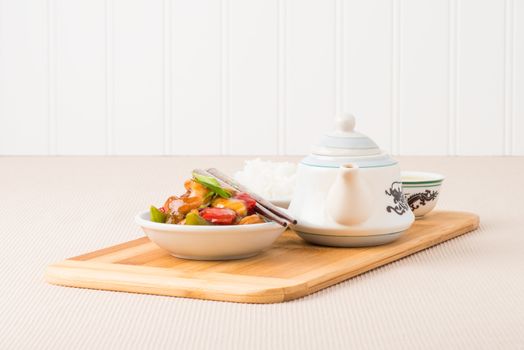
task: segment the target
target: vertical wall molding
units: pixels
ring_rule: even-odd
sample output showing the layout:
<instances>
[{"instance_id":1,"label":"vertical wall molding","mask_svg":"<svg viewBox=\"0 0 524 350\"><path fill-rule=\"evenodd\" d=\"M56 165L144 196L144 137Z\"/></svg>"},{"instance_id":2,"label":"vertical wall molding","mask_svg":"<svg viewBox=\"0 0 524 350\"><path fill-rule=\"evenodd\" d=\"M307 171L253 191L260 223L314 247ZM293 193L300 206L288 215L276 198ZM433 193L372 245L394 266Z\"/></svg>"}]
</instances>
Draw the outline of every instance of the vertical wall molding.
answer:
<instances>
[{"instance_id":1,"label":"vertical wall molding","mask_svg":"<svg viewBox=\"0 0 524 350\"><path fill-rule=\"evenodd\" d=\"M110 155L114 154L114 76L114 52L113 48L114 42L114 29L113 25L114 13L114 0L106 0L105 3L105 51L106 59L105 63L106 97L105 113L106 123L106 128L105 132L106 138L106 154Z\"/></svg>"},{"instance_id":2,"label":"vertical wall molding","mask_svg":"<svg viewBox=\"0 0 524 350\"><path fill-rule=\"evenodd\" d=\"M4 49L1 44L2 32L3 27L0 27L0 64L4 64L2 58ZM3 120L2 116L3 110L3 101L1 97L0 99L0 124ZM0 138L0 155L6 153L4 149L3 148L3 143ZM0 21L2 18L1 16L3 12L3 1L0 0ZM43 29L45 34L47 32L47 21L48 20L44 19L44 27ZM0 92L1 90L2 92L4 83L0 80ZM48 127L49 123L50 122L46 121L46 127L47 125L46 134L48 134ZM46 10L44 14L45 18L47 17L47 1L46 3ZM47 143L47 148L46 152L48 153L49 149L48 142ZM47 61L47 57L43 59ZM46 56L47 56L47 50L46 52ZM47 33L46 37L47 39Z\"/></svg>"},{"instance_id":3,"label":"vertical wall molding","mask_svg":"<svg viewBox=\"0 0 524 350\"><path fill-rule=\"evenodd\" d=\"M456 132L457 128L457 111L458 89L458 7L458 0L449 0L449 27L448 31L449 39L448 55L449 53L448 72L449 91L448 104L448 155L456 155L457 151L457 136Z\"/></svg>"},{"instance_id":4,"label":"vertical wall molding","mask_svg":"<svg viewBox=\"0 0 524 350\"><path fill-rule=\"evenodd\" d=\"M57 155L57 131L56 108L56 46L55 23L55 13L54 0L47 0L46 5L46 27L47 55L46 59L47 63L47 135L48 142L47 149L47 154L52 155Z\"/></svg>"},{"instance_id":5,"label":"vertical wall molding","mask_svg":"<svg viewBox=\"0 0 524 350\"><path fill-rule=\"evenodd\" d=\"M344 0L335 0L335 16L334 14L335 22L334 28L335 46L335 73L334 71L335 79L335 94L334 99L335 107L334 109L337 116L344 112L343 110L344 106L344 83L343 85L344 77L344 63L345 59L344 54L344 9Z\"/></svg>"},{"instance_id":6,"label":"vertical wall molding","mask_svg":"<svg viewBox=\"0 0 524 350\"><path fill-rule=\"evenodd\" d=\"M286 104L287 96L286 90L287 88L287 33L286 28L287 24L286 15L287 9L286 0L278 0L277 11L278 11L277 16L278 17L277 24L278 25L277 32L277 64L278 68L277 75L278 87L277 85L278 103L278 109L277 113L278 125L278 154L282 155L286 154L286 134L287 122L286 124L287 108Z\"/></svg>"},{"instance_id":7,"label":"vertical wall molding","mask_svg":"<svg viewBox=\"0 0 524 350\"><path fill-rule=\"evenodd\" d=\"M514 0L505 0L505 5L504 22L505 26L504 35L504 151L505 155L513 155L513 141L514 119L513 111L514 87L514 59L515 43L514 39L515 35L514 20Z\"/></svg>"},{"instance_id":8,"label":"vertical wall molding","mask_svg":"<svg viewBox=\"0 0 524 350\"><path fill-rule=\"evenodd\" d=\"M516 119L517 107L516 108L517 100L516 94L517 88L517 45L517 16L517 3L513 0L512 5L512 11L511 15L512 19L512 38L511 43L512 51L511 55L512 73L511 100L511 127L512 125L511 134L511 145L512 155L519 155L518 150L517 152L516 135L517 135L516 130L518 128ZM519 67L523 67L521 62Z\"/></svg>"},{"instance_id":9,"label":"vertical wall molding","mask_svg":"<svg viewBox=\"0 0 524 350\"><path fill-rule=\"evenodd\" d=\"M164 0L163 5L164 16L163 21L163 99L164 107L163 105L164 127L164 155L172 154L173 150L172 141L173 137L172 134L173 129L172 114L172 44L172 27L171 23L172 19L172 11L171 0Z\"/></svg>"},{"instance_id":10,"label":"vertical wall molding","mask_svg":"<svg viewBox=\"0 0 524 350\"><path fill-rule=\"evenodd\" d=\"M400 52L401 42L401 24L401 0L393 0L392 4L391 15L391 78L391 144L390 148L394 154L399 154L400 150L400 77L401 57Z\"/></svg>"},{"instance_id":11,"label":"vertical wall molding","mask_svg":"<svg viewBox=\"0 0 524 350\"><path fill-rule=\"evenodd\" d=\"M221 125L221 154L230 154L231 150L230 134L231 124L231 103L231 70L230 64L231 42L230 24L231 8L231 0L221 0L221 31L220 35L221 41L220 45L221 55L221 93L221 109L220 113Z\"/></svg>"}]
</instances>

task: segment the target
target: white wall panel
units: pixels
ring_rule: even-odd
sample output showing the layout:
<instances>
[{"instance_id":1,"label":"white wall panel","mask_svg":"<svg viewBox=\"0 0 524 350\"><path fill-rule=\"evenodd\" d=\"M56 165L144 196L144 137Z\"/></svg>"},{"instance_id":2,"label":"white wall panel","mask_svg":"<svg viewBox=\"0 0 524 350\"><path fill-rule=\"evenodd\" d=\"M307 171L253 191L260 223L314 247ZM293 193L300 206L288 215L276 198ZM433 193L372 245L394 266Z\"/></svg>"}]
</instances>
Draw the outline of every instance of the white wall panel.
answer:
<instances>
[{"instance_id":1,"label":"white wall panel","mask_svg":"<svg viewBox=\"0 0 524 350\"><path fill-rule=\"evenodd\" d=\"M278 118L278 22L278 0L231 0L230 7L230 61L231 87L230 124L228 138L228 151L232 154L274 154L278 152Z\"/></svg>"},{"instance_id":2,"label":"white wall panel","mask_svg":"<svg viewBox=\"0 0 524 350\"><path fill-rule=\"evenodd\" d=\"M504 22L505 5L503 0L460 0L458 11L458 87L457 154L504 154L504 55L505 51L504 40L505 27Z\"/></svg>"},{"instance_id":3,"label":"white wall panel","mask_svg":"<svg viewBox=\"0 0 524 350\"><path fill-rule=\"evenodd\" d=\"M222 119L221 110L222 102L228 95L222 96L227 91L221 91L222 43L222 34L220 1L210 0L197 0L193 1L179 0L173 0L172 7L172 92L173 130L172 149L174 154L221 154L221 123Z\"/></svg>"},{"instance_id":4,"label":"white wall panel","mask_svg":"<svg viewBox=\"0 0 524 350\"><path fill-rule=\"evenodd\" d=\"M513 154L524 155L524 1L520 0L514 0L514 5L512 17L513 21L512 54L513 78L511 82L512 94L509 117L511 122L512 142L512 150Z\"/></svg>"},{"instance_id":5,"label":"white wall panel","mask_svg":"<svg viewBox=\"0 0 524 350\"><path fill-rule=\"evenodd\" d=\"M306 154L323 131L332 127L336 113L351 112L357 116L357 129L373 137L380 146L397 154L524 155L524 4L522 0L220 0L129 0L22 0L18 1L0 0L0 154Z\"/></svg>"},{"instance_id":6,"label":"white wall panel","mask_svg":"<svg viewBox=\"0 0 524 350\"><path fill-rule=\"evenodd\" d=\"M398 68L393 66L393 9L391 0L370 0L366 1L354 0L347 0L344 8L346 16L344 19L345 35L344 61L346 65L345 70L345 111L355 114L357 118L356 129L373 137L380 147L394 151L392 122L393 112L393 70Z\"/></svg>"},{"instance_id":7,"label":"white wall panel","mask_svg":"<svg viewBox=\"0 0 524 350\"><path fill-rule=\"evenodd\" d=\"M449 10L447 1L421 0L405 0L401 3L400 58L401 63L400 72L400 105L399 120L400 132L399 137L401 154L443 154L447 152L448 140L449 68L448 64L449 58Z\"/></svg>"},{"instance_id":8,"label":"white wall panel","mask_svg":"<svg viewBox=\"0 0 524 350\"><path fill-rule=\"evenodd\" d=\"M46 154L48 150L48 130L47 77L48 73L47 38L48 27L46 18L47 10L45 2L34 0L8 1L3 0L0 4L0 154Z\"/></svg>"},{"instance_id":9,"label":"white wall panel","mask_svg":"<svg viewBox=\"0 0 524 350\"><path fill-rule=\"evenodd\" d=\"M304 154L309 152L313 142L317 141L321 132L330 127L335 115L335 24L335 5L333 1L316 0L310 1L286 0L286 56L286 98L286 151L290 154Z\"/></svg>"},{"instance_id":10,"label":"white wall panel","mask_svg":"<svg viewBox=\"0 0 524 350\"><path fill-rule=\"evenodd\" d=\"M106 79L105 41L106 37L105 0L80 1L76 0L53 0L54 11L52 17L52 39L50 48L53 52L51 56L53 68L51 72L54 84L51 96L54 109L50 112L55 114L55 125L50 126L56 130L56 153L61 154L106 154Z\"/></svg>"},{"instance_id":11,"label":"white wall panel","mask_svg":"<svg viewBox=\"0 0 524 350\"><path fill-rule=\"evenodd\" d=\"M107 33L111 34L112 44L112 60L109 72L112 76L113 100L111 113L113 134L112 141L115 154L162 154L164 150L164 58L163 54L164 36L163 1L133 0L109 0L114 2L112 14L112 29Z\"/></svg>"}]
</instances>

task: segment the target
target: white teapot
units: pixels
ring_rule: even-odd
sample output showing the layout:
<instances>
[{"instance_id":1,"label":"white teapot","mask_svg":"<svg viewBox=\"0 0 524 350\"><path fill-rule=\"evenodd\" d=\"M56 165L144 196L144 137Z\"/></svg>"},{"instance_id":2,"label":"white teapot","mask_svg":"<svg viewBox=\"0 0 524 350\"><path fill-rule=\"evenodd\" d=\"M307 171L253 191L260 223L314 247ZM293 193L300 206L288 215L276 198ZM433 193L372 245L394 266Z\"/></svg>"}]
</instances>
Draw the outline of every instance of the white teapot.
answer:
<instances>
[{"instance_id":1,"label":"white teapot","mask_svg":"<svg viewBox=\"0 0 524 350\"><path fill-rule=\"evenodd\" d=\"M337 119L337 130L331 133L325 134L318 145L314 147L313 152L302 160L298 168L295 192L289 207L290 212L299 222L293 228L302 238L313 243L332 246L365 246L385 244L398 238L414 222L414 217L403 195L399 164L390 155L380 149L369 137L354 131L355 119L353 115L344 115Z\"/></svg>"}]
</instances>

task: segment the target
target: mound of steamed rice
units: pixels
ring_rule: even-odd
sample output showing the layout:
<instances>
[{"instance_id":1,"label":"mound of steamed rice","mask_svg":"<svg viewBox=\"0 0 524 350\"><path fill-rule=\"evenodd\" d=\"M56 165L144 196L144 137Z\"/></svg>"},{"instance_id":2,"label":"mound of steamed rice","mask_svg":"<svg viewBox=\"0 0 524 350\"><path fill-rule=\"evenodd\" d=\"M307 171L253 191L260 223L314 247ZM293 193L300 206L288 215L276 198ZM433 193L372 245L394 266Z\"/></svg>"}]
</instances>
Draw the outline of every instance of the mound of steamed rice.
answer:
<instances>
[{"instance_id":1,"label":"mound of steamed rice","mask_svg":"<svg viewBox=\"0 0 524 350\"><path fill-rule=\"evenodd\" d=\"M243 170L239 171L234 174L234 178L252 191L269 200L283 200L291 198L295 184L297 165L290 162L279 162L265 161L257 158L252 160L245 161Z\"/></svg>"}]
</instances>

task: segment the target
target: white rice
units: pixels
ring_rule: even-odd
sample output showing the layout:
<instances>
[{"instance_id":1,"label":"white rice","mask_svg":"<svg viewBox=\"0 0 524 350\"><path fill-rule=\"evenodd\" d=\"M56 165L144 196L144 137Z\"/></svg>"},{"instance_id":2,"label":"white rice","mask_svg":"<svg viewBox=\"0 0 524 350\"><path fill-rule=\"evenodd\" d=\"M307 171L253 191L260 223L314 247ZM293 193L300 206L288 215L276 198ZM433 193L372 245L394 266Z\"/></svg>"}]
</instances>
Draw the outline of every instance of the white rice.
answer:
<instances>
[{"instance_id":1,"label":"white rice","mask_svg":"<svg viewBox=\"0 0 524 350\"><path fill-rule=\"evenodd\" d=\"M261 196L270 200L286 200L292 197L295 184L297 165L290 162L280 162L264 161L259 158L245 161L243 170L239 171L234 174L234 178L240 183Z\"/></svg>"}]
</instances>

